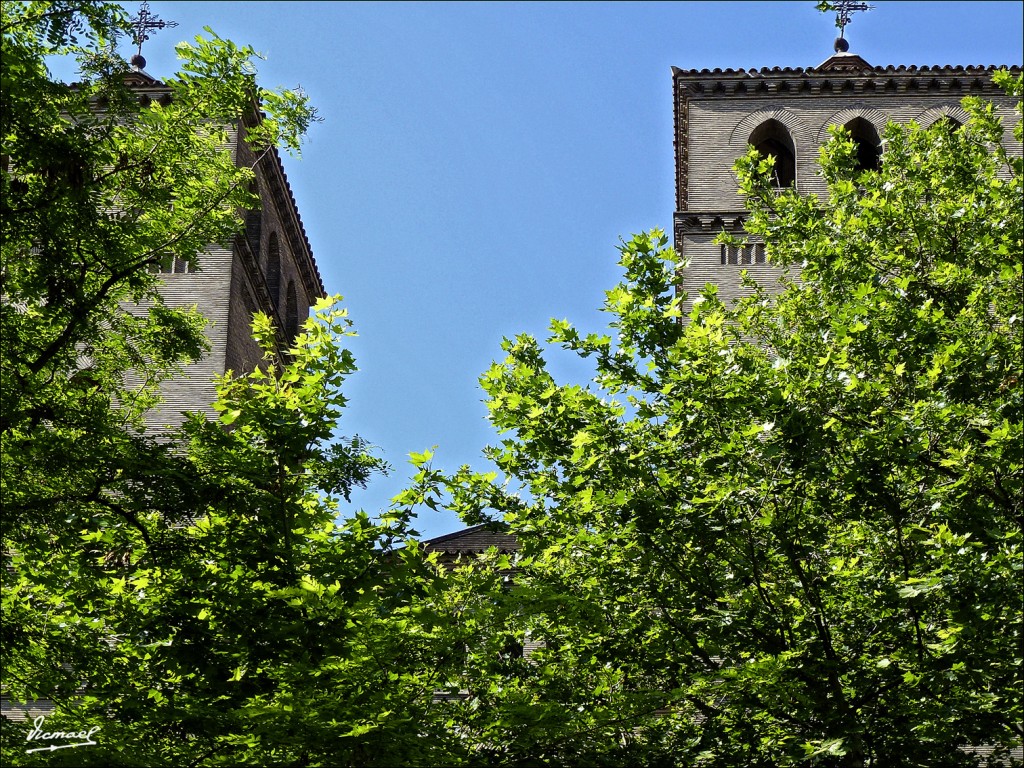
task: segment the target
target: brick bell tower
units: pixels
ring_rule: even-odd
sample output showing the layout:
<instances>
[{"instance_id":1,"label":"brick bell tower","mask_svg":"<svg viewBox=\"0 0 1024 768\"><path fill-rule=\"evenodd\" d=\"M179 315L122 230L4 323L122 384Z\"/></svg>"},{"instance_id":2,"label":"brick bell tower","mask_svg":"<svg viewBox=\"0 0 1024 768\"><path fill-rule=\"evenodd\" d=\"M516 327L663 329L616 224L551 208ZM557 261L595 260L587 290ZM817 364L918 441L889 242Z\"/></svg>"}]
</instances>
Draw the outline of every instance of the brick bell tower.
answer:
<instances>
[{"instance_id":1,"label":"brick bell tower","mask_svg":"<svg viewBox=\"0 0 1024 768\"><path fill-rule=\"evenodd\" d=\"M148 428L156 432L182 424L182 412L203 412L214 417L211 405L215 396L214 377L227 371L246 372L253 370L263 356L251 334L251 318L257 310L270 316L278 332L279 349L286 349L316 300L326 295L281 159L276 149L257 158L244 140L245 132L263 118L256 102L228 129L229 149L236 164L252 168L255 175L251 189L260 199L260 207L244 212L245 232L230 243L211 244L199 257L197 270L180 261L161 265L162 295L168 307L196 307L208 320L205 330L210 349L206 356L160 386L163 400L147 417ZM142 102L170 99L170 89L145 71L141 48L150 31L176 25L153 17L144 1L134 24L138 53L131 58L132 69L126 81Z\"/></svg>"},{"instance_id":2,"label":"brick bell tower","mask_svg":"<svg viewBox=\"0 0 1024 768\"><path fill-rule=\"evenodd\" d=\"M976 95L994 102L1005 126L1014 123L1014 102L992 83L992 74L999 66L873 66L853 52L842 34L835 41L835 54L814 68L789 68L672 70L675 135L676 202L673 226L675 250L690 263L682 273L681 290L693 298L708 282L716 285L723 302L748 293L741 285L741 272L745 270L754 280L769 290L782 273L767 262L763 245L753 242L744 248L717 245L713 241L723 230L743 238L746 215L732 164L752 146L775 157L776 184L794 187L802 193L825 193L824 181L818 176L818 149L827 140L829 126L846 126L859 147L858 162L862 168L876 167L883 160L879 136L888 121L929 125L942 118L962 124L968 117L960 105L963 96ZM849 22L849 10L868 10L863 3L838 3L848 8L839 29ZM1009 152L1021 154L1008 129L1004 138Z\"/></svg>"}]
</instances>

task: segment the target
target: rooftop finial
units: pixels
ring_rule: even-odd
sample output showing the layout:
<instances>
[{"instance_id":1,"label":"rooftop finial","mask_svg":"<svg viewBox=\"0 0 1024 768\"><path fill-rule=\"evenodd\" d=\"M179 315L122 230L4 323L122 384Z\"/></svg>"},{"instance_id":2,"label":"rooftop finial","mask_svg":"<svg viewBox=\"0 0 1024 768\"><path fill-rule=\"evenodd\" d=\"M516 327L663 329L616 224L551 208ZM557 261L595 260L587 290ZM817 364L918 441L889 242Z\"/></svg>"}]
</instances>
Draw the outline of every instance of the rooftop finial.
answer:
<instances>
[{"instance_id":1,"label":"rooftop finial","mask_svg":"<svg viewBox=\"0 0 1024 768\"><path fill-rule=\"evenodd\" d=\"M149 32L157 29L172 28L178 26L177 22L160 20L156 15L150 12L148 0L143 0L137 17L129 17L133 30L132 37L138 48L137 53L131 57L131 64L140 70L145 67L146 61L142 54L142 44L150 38Z\"/></svg>"},{"instance_id":2,"label":"rooftop finial","mask_svg":"<svg viewBox=\"0 0 1024 768\"><path fill-rule=\"evenodd\" d=\"M851 14L857 11L868 11L875 7L865 2L857 2L853 0L823 0L816 5L820 12L836 12L836 26L841 31L834 43L835 52L845 52L849 50L849 43L845 39L845 28L851 21Z\"/></svg>"}]
</instances>

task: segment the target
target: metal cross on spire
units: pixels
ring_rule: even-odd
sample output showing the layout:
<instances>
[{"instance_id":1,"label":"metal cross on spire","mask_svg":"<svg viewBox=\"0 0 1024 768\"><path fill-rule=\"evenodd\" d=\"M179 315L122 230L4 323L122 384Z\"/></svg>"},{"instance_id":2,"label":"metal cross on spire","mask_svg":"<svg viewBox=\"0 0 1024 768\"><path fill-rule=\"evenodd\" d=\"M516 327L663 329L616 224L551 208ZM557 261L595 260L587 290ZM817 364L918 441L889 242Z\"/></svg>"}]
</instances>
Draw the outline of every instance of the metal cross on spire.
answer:
<instances>
[{"instance_id":1,"label":"metal cross on spire","mask_svg":"<svg viewBox=\"0 0 1024 768\"><path fill-rule=\"evenodd\" d=\"M875 7L865 2L859 2L855 0L835 0L828 2L822 2L818 4L818 9L827 12L833 10L836 14L836 26L841 32L835 43L835 50L844 52L849 49L849 45L845 38L845 27L851 23L851 16L853 12L871 10Z\"/></svg>"},{"instance_id":2,"label":"metal cross on spire","mask_svg":"<svg viewBox=\"0 0 1024 768\"><path fill-rule=\"evenodd\" d=\"M177 22L161 20L149 10L149 4L147 0L143 0L140 6L138 16L129 18L133 30L132 37L138 47L137 54L132 57L131 63L140 69L145 67L146 61L142 54L142 46L150 37L150 32L157 29L172 28L178 26Z\"/></svg>"}]
</instances>

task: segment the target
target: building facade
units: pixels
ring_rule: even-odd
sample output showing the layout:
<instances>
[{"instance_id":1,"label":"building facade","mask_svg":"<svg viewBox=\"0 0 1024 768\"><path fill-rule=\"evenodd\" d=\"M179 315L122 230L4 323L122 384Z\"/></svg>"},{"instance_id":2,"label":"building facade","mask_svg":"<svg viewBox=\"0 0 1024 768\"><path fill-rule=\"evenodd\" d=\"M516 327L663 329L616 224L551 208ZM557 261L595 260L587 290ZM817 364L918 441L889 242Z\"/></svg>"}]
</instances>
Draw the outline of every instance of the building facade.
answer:
<instances>
[{"instance_id":1,"label":"building facade","mask_svg":"<svg viewBox=\"0 0 1024 768\"><path fill-rule=\"evenodd\" d=\"M728 247L713 242L722 231L744 238L745 211L732 165L752 146L775 157L776 184L795 187L801 193L826 193L824 181L818 174L818 152L832 126L845 126L858 144L858 164L870 168L882 161L880 137L888 121L928 126L942 118L962 123L968 119L960 100L971 94L993 101L1007 128L1005 139L1009 151L1019 153L1009 129L1014 119L1014 101L991 82L996 66L872 66L857 54L841 51L814 68L789 68L672 70L676 172L676 200L673 226L675 248L687 264L679 288L692 299L709 283L717 286L719 297L727 302L747 293L740 283L742 270L769 290L782 273L768 263L763 246L755 241L744 247Z\"/></svg>"}]
</instances>

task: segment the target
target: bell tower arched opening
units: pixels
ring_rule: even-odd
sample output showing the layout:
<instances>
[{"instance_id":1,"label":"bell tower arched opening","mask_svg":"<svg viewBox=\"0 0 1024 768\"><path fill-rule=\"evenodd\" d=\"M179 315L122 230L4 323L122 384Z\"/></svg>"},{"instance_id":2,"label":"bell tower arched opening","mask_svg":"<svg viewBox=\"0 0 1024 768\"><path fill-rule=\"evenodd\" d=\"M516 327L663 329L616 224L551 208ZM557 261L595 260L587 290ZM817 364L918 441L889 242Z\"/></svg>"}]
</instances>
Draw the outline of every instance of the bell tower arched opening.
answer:
<instances>
[{"instance_id":1,"label":"bell tower arched opening","mask_svg":"<svg viewBox=\"0 0 1024 768\"><path fill-rule=\"evenodd\" d=\"M863 117L855 117L843 126L850 134L856 145L856 163L855 167L858 172L865 171L875 171L879 169L881 162L881 143L875 126Z\"/></svg>"},{"instance_id":2,"label":"bell tower arched opening","mask_svg":"<svg viewBox=\"0 0 1024 768\"><path fill-rule=\"evenodd\" d=\"M793 140L786 126L776 119L772 118L759 125L751 134L748 143L753 146L760 155L773 157L775 161L774 176L773 183L779 188L795 186L796 180L796 171L795 148Z\"/></svg>"}]
</instances>

